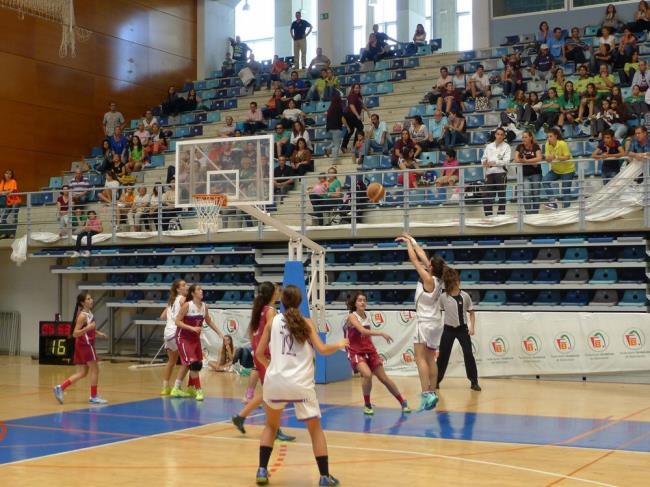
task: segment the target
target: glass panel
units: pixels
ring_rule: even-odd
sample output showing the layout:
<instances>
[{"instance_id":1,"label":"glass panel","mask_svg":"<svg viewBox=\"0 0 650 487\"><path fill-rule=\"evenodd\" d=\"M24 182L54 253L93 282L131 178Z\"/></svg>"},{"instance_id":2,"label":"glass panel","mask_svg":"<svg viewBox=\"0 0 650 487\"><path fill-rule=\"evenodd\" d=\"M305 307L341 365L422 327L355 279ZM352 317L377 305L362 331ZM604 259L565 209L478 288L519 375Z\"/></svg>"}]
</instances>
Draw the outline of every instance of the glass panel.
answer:
<instances>
[{"instance_id":1,"label":"glass panel","mask_svg":"<svg viewBox=\"0 0 650 487\"><path fill-rule=\"evenodd\" d=\"M432 17L432 0L426 0L425 3L425 17L429 19L430 18Z\"/></svg>"},{"instance_id":2,"label":"glass panel","mask_svg":"<svg viewBox=\"0 0 650 487\"><path fill-rule=\"evenodd\" d=\"M266 39L248 40L244 40L249 47L252 51L255 56L256 60L267 60L272 59L275 53L274 38L268 38Z\"/></svg>"},{"instance_id":3,"label":"glass panel","mask_svg":"<svg viewBox=\"0 0 650 487\"><path fill-rule=\"evenodd\" d=\"M365 47L366 43L365 38L365 29L361 27L354 27L354 53L358 54L360 52L361 48Z\"/></svg>"},{"instance_id":4,"label":"glass panel","mask_svg":"<svg viewBox=\"0 0 650 487\"><path fill-rule=\"evenodd\" d=\"M469 13L472 12L472 0L457 0L456 4L456 8L457 14L465 13Z\"/></svg>"},{"instance_id":5,"label":"glass panel","mask_svg":"<svg viewBox=\"0 0 650 487\"><path fill-rule=\"evenodd\" d=\"M473 39L472 18L472 14L464 14L458 16L458 42L458 51L465 51L472 50L473 46Z\"/></svg>"},{"instance_id":6,"label":"glass panel","mask_svg":"<svg viewBox=\"0 0 650 487\"><path fill-rule=\"evenodd\" d=\"M376 6L374 8L374 15L375 23L379 24L383 23L396 21L396 0L377 0Z\"/></svg>"},{"instance_id":7,"label":"glass panel","mask_svg":"<svg viewBox=\"0 0 650 487\"><path fill-rule=\"evenodd\" d=\"M244 2L240 2L235 11L235 32L247 43L254 40L274 37L275 15L275 0L248 0L249 10L243 11Z\"/></svg>"},{"instance_id":8,"label":"glass panel","mask_svg":"<svg viewBox=\"0 0 650 487\"><path fill-rule=\"evenodd\" d=\"M354 0L354 25L353 29L354 33L354 52L359 53L361 48L365 47L366 43L365 36L365 32L367 0Z\"/></svg>"},{"instance_id":9,"label":"glass panel","mask_svg":"<svg viewBox=\"0 0 650 487\"><path fill-rule=\"evenodd\" d=\"M611 0L573 0L572 2L572 6L575 7L589 6L598 5L608 4L613 3L617 3L615 2L611 2Z\"/></svg>"},{"instance_id":10,"label":"glass panel","mask_svg":"<svg viewBox=\"0 0 650 487\"><path fill-rule=\"evenodd\" d=\"M397 39L397 26L396 22L392 22L385 25L385 30L384 32L390 37L394 39ZM394 43L392 41L388 41L389 45Z\"/></svg>"},{"instance_id":11,"label":"glass panel","mask_svg":"<svg viewBox=\"0 0 650 487\"><path fill-rule=\"evenodd\" d=\"M493 0L492 4L493 14L492 12L493 17L498 17L510 15L515 15L524 13L541 12L549 10L557 10L565 8L565 0L529 0L525 1L517 0Z\"/></svg>"}]
</instances>

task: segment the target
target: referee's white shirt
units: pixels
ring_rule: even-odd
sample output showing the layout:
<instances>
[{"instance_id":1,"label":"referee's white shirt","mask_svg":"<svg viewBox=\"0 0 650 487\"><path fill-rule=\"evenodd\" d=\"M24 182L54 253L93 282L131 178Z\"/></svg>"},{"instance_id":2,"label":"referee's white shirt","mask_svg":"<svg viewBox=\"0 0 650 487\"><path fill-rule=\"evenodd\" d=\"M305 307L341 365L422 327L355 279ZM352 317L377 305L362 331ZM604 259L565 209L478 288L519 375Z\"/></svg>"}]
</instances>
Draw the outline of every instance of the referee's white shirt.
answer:
<instances>
[{"instance_id":1,"label":"referee's white shirt","mask_svg":"<svg viewBox=\"0 0 650 487\"><path fill-rule=\"evenodd\" d=\"M459 295L462 299L463 304L462 309L462 321L459 315L459 305L458 301L446 293L442 293L440 300L440 306L444 313L444 324L448 326L455 327L461 326L461 320L463 325L468 326L467 317L467 313L473 310L473 303L469 294L461 290Z\"/></svg>"}]
</instances>

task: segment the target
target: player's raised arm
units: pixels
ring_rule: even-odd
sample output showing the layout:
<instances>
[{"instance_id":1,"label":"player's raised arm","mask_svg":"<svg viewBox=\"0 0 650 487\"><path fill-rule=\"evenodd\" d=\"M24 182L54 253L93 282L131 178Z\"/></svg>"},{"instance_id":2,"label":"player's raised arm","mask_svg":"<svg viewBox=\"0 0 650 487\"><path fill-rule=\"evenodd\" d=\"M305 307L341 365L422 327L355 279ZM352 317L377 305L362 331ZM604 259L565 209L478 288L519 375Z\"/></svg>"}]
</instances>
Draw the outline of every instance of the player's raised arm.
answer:
<instances>
[{"instance_id":1,"label":"player's raised arm","mask_svg":"<svg viewBox=\"0 0 650 487\"><path fill-rule=\"evenodd\" d=\"M330 355L334 353L338 350L345 348L349 343L348 339L344 339L337 342L333 344L326 344L322 342L319 336L315 326L311 319L304 318L306 322L310 329L309 339L312 345L317 352L322 355Z\"/></svg>"}]
</instances>

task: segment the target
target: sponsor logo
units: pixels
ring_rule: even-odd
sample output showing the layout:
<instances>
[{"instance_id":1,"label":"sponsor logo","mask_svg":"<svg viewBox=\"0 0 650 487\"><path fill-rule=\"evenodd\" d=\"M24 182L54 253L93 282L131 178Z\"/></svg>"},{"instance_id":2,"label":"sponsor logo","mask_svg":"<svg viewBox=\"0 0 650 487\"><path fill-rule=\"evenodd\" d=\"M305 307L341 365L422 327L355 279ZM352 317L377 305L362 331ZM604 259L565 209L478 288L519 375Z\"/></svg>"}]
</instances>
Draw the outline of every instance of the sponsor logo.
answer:
<instances>
[{"instance_id":1,"label":"sponsor logo","mask_svg":"<svg viewBox=\"0 0 650 487\"><path fill-rule=\"evenodd\" d=\"M635 328L631 328L625 332L623 336L624 344L628 349L633 350L638 350L643 347L645 342L645 338L641 330Z\"/></svg>"},{"instance_id":2,"label":"sponsor logo","mask_svg":"<svg viewBox=\"0 0 650 487\"><path fill-rule=\"evenodd\" d=\"M414 362L414 353L413 349L409 348L402 353L402 355L401 360L403 364L410 364Z\"/></svg>"},{"instance_id":3,"label":"sponsor logo","mask_svg":"<svg viewBox=\"0 0 650 487\"><path fill-rule=\"evenodd\" d=\"M229 318L225 320L223 327L224 331L228 333L228 334L232 334L236 332L239 327L238 321L234 318Z\"/></svg>"},{"instance_id":4,"label":"sponsor logo","mask_svg":"<svg viewBox=\"0 0 650 487\"><path fill-rule=\"evenodd\" d=\"M373 312L370 317L373 328L377 329L381 329L383 328L385 324L385 320L384 315L380 312Z\"/></svg>"},{"instance_id":5,"label":"sponsor logo","mask_svg":"<svg viewBox=\"0 0 650 487\"><path fill-rule=\"evenodd\" d=\"M589 347L596 352L603 352L608 348L609 344L609 338L606 333L600 330L596 330L589 335L587 339Z\"/></svg>"},{"instance_id":6,"label":"sponsor logo","mask_svg":"<svg viewBox=\"0 0 650 487\"><path fill-rule=\"evenodd\" d=\"M408 325L412 323L415 319L416 315L415 312L411 311L401 311L399 314L399 320L400 324L404 325Z\"/></svg>"},{"instance_id":7,"label":"sponsor logo","mask_svg":"<svg viewBox=\"0 0 650 487\"><path fill-rule=\"evenodd\" d=\"M522 348L525 353L529 355L534 355L538 353L541 349L542 344L541 340L538 336L534 335L528 335L522 339Z\"/></svg>"},{"instance_id":8,"label":"sponsor logo","mask_svg":"<svg viewBox=\"0 0 650 487\"><path fill-rule=\"evenodd\" d=\"M498 356L504 356L508 351L508 343L505 337L501 336L496 336L491 338L490 343L490 351L493 355Z\"/></svg>"},{"instance_id":9,"label":"sponsor logo","mask_svg":"<svg viewBox=\"0 0 650 487\"><path fill-rule=\"evenodd\" d=\"M575 347L575 339L570 333L566 332L562 332L556 336L554 340L554 345L557 351L561 353L568 353L573 351Z\"/></svg>"}]
</instances>

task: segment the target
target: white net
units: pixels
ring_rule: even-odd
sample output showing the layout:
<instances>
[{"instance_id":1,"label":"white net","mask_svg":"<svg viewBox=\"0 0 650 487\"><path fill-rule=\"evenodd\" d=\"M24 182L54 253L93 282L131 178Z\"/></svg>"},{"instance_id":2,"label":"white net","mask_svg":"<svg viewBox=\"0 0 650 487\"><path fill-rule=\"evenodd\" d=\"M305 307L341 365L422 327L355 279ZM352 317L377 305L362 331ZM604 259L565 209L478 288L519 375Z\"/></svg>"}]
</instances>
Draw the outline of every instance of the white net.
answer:
<instances>
[{"instance_id":1,"label":"white net","mask_svg":"<svg viewBox=\"0 0 650 487\"><path fill-rule=\"evenodd\" d=\"M227 204L227 199L225 195L215 194L194 194L192 200L197 215L199 232L200 231L204 233L213 232L217 232L219 229L219 216L221 208Z\"/></svg>"},{"instance_id":2,"label":"white net","mask_svg":"<svg viewBox=\"0 0 650 487\"><path fill-rule=\"evenodd\" d=\"M40 18L49 21L60 23L62 27L62 38L58 55L62 58L67 56L69 51L71 57L76 57L76 40L85 41L89 38L92 32L86 29L80 28L75 25L75 20L73 0L0 0L0 7L11 9L18 12L19 18L24 19L25 15Z\"/></svg>"}]
</instances>

